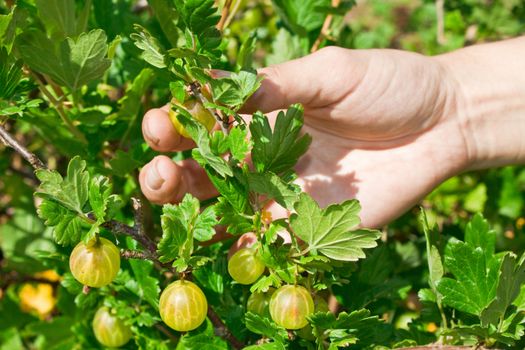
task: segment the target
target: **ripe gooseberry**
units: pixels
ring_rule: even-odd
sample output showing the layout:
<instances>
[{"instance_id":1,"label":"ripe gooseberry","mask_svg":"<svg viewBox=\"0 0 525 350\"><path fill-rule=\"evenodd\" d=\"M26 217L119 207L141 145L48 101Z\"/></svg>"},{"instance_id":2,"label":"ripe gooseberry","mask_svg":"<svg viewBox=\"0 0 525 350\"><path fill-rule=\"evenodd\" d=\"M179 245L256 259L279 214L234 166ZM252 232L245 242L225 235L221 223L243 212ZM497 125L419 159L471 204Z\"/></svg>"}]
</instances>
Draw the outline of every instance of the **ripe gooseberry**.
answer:
<instances>
[{"instance_id":1,"label":"ripe gooseberry","mask_svg":"<svg viewBox=\"0 0 525 350\"><path fill-rule=\"evenodd\" d=\"M81 283L90 287L101 287L111 283L116 276L120 268L120 254L118 248L109 240L101 237L87 244L83 242L78 243L71 253L69 260L70 269L75 279Z\"/></svg>"},{"instance_id":2,"label":"ripe gooseberry","mask_svg":"<svg viewBox=\"0 0 525 350\"><path fill-rule=\"evenodd\" d=\"M294 330L302 328L308 324L307 316L311 315L314 311L314 303L309 291L305 288L301 286L290 285L286 285L279 288L272 296L270 302L270 313L273 320L279 325L285 328Z\"/></svg>"},{"instance_id":3,"label":"ripe gooseberry","mask_svg":"<svg viewBox=\"0 0 525 350\"><path fill-rule=\"evenodd\" d=\"M265 293L260 293L256 292L251 294L247 302L247 311L252 312L264 317L270 317L269 308L269 304L271 297L275 290L272 288Z\"/></svg>"},{"instance_id":4,"label":"ripe gooseberry","mask_svg":"<svg viewBox=\"0 0 525 350\"><path fill-rule=\"evenodd\" d=\"M327 301L322 297L318 295L315 295L313 299L314 301L314 312L321 312L325 313L329 311L329 307ZM306 326L302 328L297 331L297 335L302 338L307 340L311 340L311 341L315 340L315 337L312 332L312 328L310 324L307 324Z\"/></svg>"},{"instance_id":5,"label":"ripe gooseberry","mask_svg":"<svg viewBox=\"0 0 525 350\"><path fill-rule=\"evenodd\" d=\"M215 125L216 121L213 115L205 108L201 102L194 99L190 99L181 104L177 100L173 99L171 103L180 106L184 107L192 116L196 120L205 126L208 131L211 131ZM172 123L175 128L179 134L186 138L190 138L190 136L184 127L177 118L178 113L171 107L169 111L169 116Z\"/></svg>"},{"instance_id":6,"label":"ripe gooseberry","mask_svg":"<svg viewBox=\"0 0 525 350\"><path fill-rule=\"evenodd\" d=\"M107 347L118 347L122 346L128 342L132 335L131 329L122 320L111 314L110 310L106 307L102 307L97 310L92 323L93 331L98 342Z\"/></svg>"},{"instance_id":7,"label":"ripe gooseberry","mask_svg":"<svg viewBox=\"0 0 525 350\"><path fill-rule=\"evenodd\" d=\"M250 248L243 248L235 253L228 262L228 271L231 277L238 283L248 285L254 283L263 273L265 269L265 265L264 264L257 255L257 250Z\"/></svg>"},{"instance_id":8,"label":"ripe gooseberry","mask_svg":"<svg viewBox=\"0 0 525 350\"><path fill-rule=\"evenodd\" d=\"M165 288L160 297L159 306L159 310L161 318L168 326L177 331L182 332L193 330L200 326L206 318L208 306L206 298L203 292L197 285L192 282L184 280L179 280L172 283Z\"/></svg>"}]
</instances>

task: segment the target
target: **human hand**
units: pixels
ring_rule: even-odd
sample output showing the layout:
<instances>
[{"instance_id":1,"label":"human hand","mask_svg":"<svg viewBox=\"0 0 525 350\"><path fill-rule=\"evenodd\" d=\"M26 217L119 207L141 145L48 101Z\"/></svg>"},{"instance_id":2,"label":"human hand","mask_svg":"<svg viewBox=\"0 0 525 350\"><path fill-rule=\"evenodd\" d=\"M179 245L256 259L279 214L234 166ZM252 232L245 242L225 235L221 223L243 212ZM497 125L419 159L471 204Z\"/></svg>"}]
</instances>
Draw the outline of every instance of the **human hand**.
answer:
<instances>
[{"instance_id":1,"label":"human hand","mask_svg":"<svg viewBox=\"0 0 525 350\"><path fill-rule=\"evenodd\" d=\"M313 141L308 152L297 164L298 183L323 206L353 198L359 199L362 206L361 216L364 226L375 227L383 225L404 212L445 179L463 170L467 165L466 143L454 111L454 87L447 78L447 72L437 60L416 54L393 50L352 50L330 47L303 58L260 70L265 77L261 88L244 107L247 113L258 109L267 112L287 108L291 103L301 102L305 109L305 132L312 134ZM141 187L146 197L156 203L177 202L187 191L203 199L217 194L203 171L194 161L188 160L175 164L168 157L158 156L143 168L140 175ZM191 148L193 142L180 136L174 131L165 108L149 110L143 121L144 138L152 148L161 151L173 151ZM276 218L287 214L275 204L270 209Z\"/></svg>"}]
</instances>

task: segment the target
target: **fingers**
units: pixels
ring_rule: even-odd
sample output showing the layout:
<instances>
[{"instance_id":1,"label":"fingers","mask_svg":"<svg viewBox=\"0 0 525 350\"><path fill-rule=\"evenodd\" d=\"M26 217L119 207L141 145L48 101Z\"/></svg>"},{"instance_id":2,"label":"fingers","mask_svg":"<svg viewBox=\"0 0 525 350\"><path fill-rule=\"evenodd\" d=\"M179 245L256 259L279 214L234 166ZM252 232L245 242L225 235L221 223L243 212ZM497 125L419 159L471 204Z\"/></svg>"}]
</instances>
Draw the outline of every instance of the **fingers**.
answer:
<instances>
[{"instance_id":1,"label":"fingers","mask_svg":"<svg viewBox=\"0 0 525 350\"><path fill-rule=\"evenodd\" d=\"M168 106L161 108L151 109L144 116L142 124L142 131L145 140L152 149L162 152L179 151L190 149L194 147L194 144L192 140L182 137L175 129L168 115Z\"/></svg>"},{"instance_id":2,"label":"fingers","mask_svg":"<svg viewBox=\"0 0 525 350\"><path fill-rule=\"evenodd\" d=\"M174 163L168 156L157 156L149 163L144 166L141 171L139 177L140 186L144 195L152 202L156 204L174 203L180 202L186 193L190 193L200 200L207 199L217 195L217 192L207 177L205 172L194 160L186 160L179 163Z\"/></svg>"},{"instance_id":3,"label":"fingers","mask_svg":"<svg viewBox=\"0 0 525 350\"><path fill-rule=\"evenodd\" d=\"M344 83L342 76L347 74L346 60L351 54L351 50L333 47L327 47L310 55L297 59L258 70L259 75L265 77L259 89L247 102L241 112L251 113L257 110L268 112L280 109L288 108L291 104L300 103L308 107L315 107L328 104L340 98L337 90L342 90L340 84Z\"/></svg>"}]
</instances>

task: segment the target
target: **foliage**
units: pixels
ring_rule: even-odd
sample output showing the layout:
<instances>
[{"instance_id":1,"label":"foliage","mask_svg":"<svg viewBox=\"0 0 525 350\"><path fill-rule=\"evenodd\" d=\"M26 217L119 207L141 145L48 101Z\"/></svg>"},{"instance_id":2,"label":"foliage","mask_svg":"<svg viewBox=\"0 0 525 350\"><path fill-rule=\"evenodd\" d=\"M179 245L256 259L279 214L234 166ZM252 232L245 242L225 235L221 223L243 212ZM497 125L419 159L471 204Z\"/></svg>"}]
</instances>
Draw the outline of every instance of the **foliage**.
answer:
<instances>
[{"instance_id":1,"label":"foliage","mask_svg":"<svg viewBox=\"0 0 525 350\"><path fill-rule=\"evenodd\" d=\"M0 2L0 124L48 165L34 172L10 147L0 149L0 313L10 316L0 319L0 349L45 349L100 348L91 325L97 309L105 308L133 333L125 349L231 349L285 349L390 348L434 343L510 348L524 348L525 302L524 207L525 169L514 167L467 174L446 181L422 202L425 212L410 212L380 231L360 227L360 204L354 199L322 208L295 183L294 166L310 145L312 137L302 132L304 110L296 104L272 117L258 112L247 118L240 114L241 107L262 83L254 69L305 55L317 46L335 45L354 48L390 47L435 54L473 43L517 35L522 32L525 10L522 1L445 1L442 33L438 33L435 1L371 1L356 6L354 1L342 1L334 8L331 0L218 1L206 0L140 1L62 0L23 0ZM193 159L203 168L219 195L204 202L187 193L179 203L157 206L142 200L136 171L156 155L142 140L140 122L146 110L170 102L176 117L197 145L193 150L173 153L173 160ZM308 327L289 332L264 313L247 312L248 297L290 284L302 285L314 296L340 305L336 313L316 310L308 315ZM189 278L204 291L209 307L207 320L191 332L180 333L166 327L159 314L159 295L172 281ZM111 284L100 288L85 288L72 277L68 261L73 247L80 242L88 245L102 237L115 243L123 256L118 274ZM251 286L236 283L228 273L227 253L235 238L250 231L258 237L250 256L265 264L265 272ZM210 132L182 106L191 98L213 113L222 130ZM291 213L290 218L273 220L265 209L272 200ZM229 70L228 77L213 78L209 69ZM328 32L320 32L328 15L332 18ZM218 240L220 229L234 237ZM42 300L38 307L27 299Z\"/></svg>"}]
</instances>

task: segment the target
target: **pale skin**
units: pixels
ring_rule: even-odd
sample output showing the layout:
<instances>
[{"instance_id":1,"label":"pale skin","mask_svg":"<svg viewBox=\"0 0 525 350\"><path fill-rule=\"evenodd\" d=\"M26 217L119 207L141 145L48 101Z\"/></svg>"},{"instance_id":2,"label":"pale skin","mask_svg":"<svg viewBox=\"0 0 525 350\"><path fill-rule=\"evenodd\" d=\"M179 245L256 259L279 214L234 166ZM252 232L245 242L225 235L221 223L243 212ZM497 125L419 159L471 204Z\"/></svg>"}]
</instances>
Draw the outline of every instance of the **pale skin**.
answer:
<instances>
[{"instance_id":1,"label":"pale skin","mask_svg":"<svg viewBox=\"0 0 525 350\"><path fill-rule=\"evenodd\" d=\"M525 37L495 43L480 45L433 57L395 50L352 50L330 47L303 58L258 70L265 77L261 89L246 103L245 112L260 110L270 112L288 107L292 103L303 103L305 110L305 131L314 137L310 149L297 165L298 183L323 206L356 197L362 204L361 220L365 227L381 227L404 213L443 181L464 171L525 162ZM150 201L160 204L180 201L185 192L189 192L202 199L217 195L205 174L191 159L177 164L166 156L157 156L141 170L140 179L142 191ZM179 151L192 148L193 142L176 134L165 108L149 110L143 120L143 131L146 142L154 149L163 152ZM270 208L276 218L286 214L277 204Z\"/></svg>"}]
</instances>

